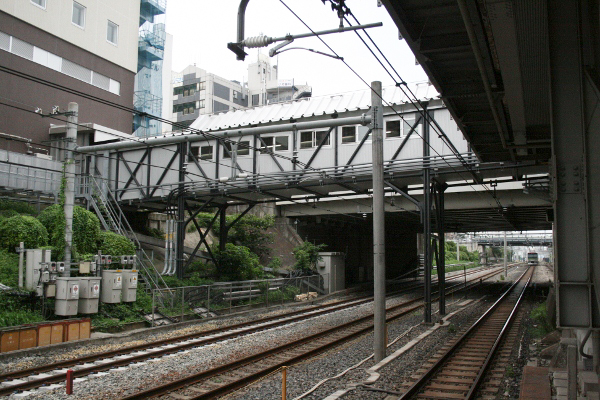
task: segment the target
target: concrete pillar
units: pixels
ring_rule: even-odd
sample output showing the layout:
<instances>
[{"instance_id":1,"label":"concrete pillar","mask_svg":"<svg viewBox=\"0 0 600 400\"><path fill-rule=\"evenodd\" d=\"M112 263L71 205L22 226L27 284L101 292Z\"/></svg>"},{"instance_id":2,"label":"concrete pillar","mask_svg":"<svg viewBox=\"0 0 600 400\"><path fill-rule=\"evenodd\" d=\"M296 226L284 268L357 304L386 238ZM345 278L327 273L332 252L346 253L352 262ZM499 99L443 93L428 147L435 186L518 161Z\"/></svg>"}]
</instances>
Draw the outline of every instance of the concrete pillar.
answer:
<instances>
[{"instance_id":1,"label":"concrete pillar","mask_svg":"<svg viewBox=\"0 0 600 400\"><path fill-rule=\"evenodd\" d=\"M78 104L71 101L68 105L67 121L66 142L65 174L66 182L64 194L65 196L64 211L66 223L65 228L65 249L64 253L65 271L62 276L70 277L70 271L71 255L73 232L73 213L75 193L75 174L76 170L73 150L76 146L77 138L78 110Z\"/></svg>"},{"instance_id":2,"label":"concrete pillar","mask_svg":"<svg viewBox=\"0 0 600 400\"><path fill-rule=\"evenodd\" d=\"M381 82L372 82L371 102L373 115L372 128L372 152L373 174L373 237L374 283L374 354L375 362L381 361L386 355L386 339L385 286L385 220L384 197L383 160L383 112Z\"/></svg>"}]
</instances>

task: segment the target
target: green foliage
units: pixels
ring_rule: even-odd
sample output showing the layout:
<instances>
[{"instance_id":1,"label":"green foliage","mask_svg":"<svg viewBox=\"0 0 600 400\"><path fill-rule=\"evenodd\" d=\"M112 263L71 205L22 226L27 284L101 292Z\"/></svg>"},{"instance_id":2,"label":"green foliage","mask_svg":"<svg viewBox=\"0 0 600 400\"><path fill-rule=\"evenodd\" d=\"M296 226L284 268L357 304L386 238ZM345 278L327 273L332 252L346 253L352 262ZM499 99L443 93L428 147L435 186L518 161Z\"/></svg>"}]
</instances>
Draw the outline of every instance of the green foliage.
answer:
<instances>
[{"instance_id":1,"label":"green foliage","mask_svg":"<svg viewBox=\"0 0 600 400\"><path fill-rule=\"evenodd\" d=\"M456 252L457 246L455 242L449 241L445 241L445 258L448 263L456 263ZM468 252L466 246L460 246L460 262L464 261L477 262L479 261L479 251Z\"/></svg>"},{"instance_id":2,"label":"green foliage","mask_svg":"<svg viewBox=\"0 0 600 400\"><path fill-rule=\"evenodd\" d=\"M317 254L328 246L325 244L316 245L310 242L306 241L301 245L295 248L292 252L296 260L296 264L294 266L295 269L306 270L315 270L317 262L322 258Z\"/></svg>"},{"instance_id":3,"label":"green foliage","mask_svg":"<svg viewBox=\"0 0 600 400\"><path fill-rule=\"evenodd\" d=\"M136 249L132 241L125 237L109 231L100 231L98 238L98 249L104 254L110 255L114 257L118 256L135 254Z\"/></svg>"},{"instance_id":4,"label":"green foliage","mask_svg":"<svg viewBox=\"0 0 600 400\"><path fill-rule=\"evenodd\" d=\"M4 250L0 250L0 283L2 283L13 288L18 286L18 264L19 256L11 252Z\"/></svg>"},{"instance_id":5,"label":"green foliage","mask_svg":"<svg viewBox=\"0 0 600 400\"><path fill-rule=\"evenodd\" d=\"M146 232L147 232L149 236L159 239L163 239L165 238L165 234L162 230L155 228L147 228Z\"/></svg>"},{"instance_id":6,"label":"green foliage","mask_svg":"<svg viewBox=\"0 0 600 400\"><path fill-rule=\"evenodd\" d=\"M0 199L0 205L1 215L10 216L14 215L5 215L3 211L14 211L15 214L21 214L36 215L37 213L35 208L31 205L25 202L16 201L12 201L7 199Z\"/></svg>"},{"instance_id":7,"label":"green foliage","mask_svg":"<svg viewBox=\"0 0 600 400\"><path fill-rule=\"evenodd\" d=\"M273 243L273 235L265 231L274 225L274 217L270 215L263 217L247 214L235 223L230 229L227 236L227 241L234 244L247 247L254 253L261 257L269 255L271 250L269 245ZM207 228L214 217L214 214L206 213L199 213L196 219L200 227ZM226 221L228 227L239 217L239 214L226 215ZM212 231L218 234L220 230L220 222L217 218L212 226ZM187 228L188 233L196 230L195 226L192 222Z\"/></svg>"},{"instance_id":8,"label":"green foliage","mask_svg":"<svg viewBox=\"0 0 600 400\"><path fill-rule=\"evenodd\" d=\"M537 326L532 326L533 334L536 337L542 337L546 335L555 330L555 327L548 316L545 303L541 303L531 311L531 318Z\"/></svg>"},{"instance_id":9,"label":"green foliage","mask_svg":"<svg viewBox=\"0 0 600 400\"><path fill-rule=\"evenodd\" d=\"M0 309L2 309L2 313L0 313L0 327L6 327L43 321L43 318L40 312L32 311L32 307L38 299L29 292L24 291L22 292L0 292Z\"/></svg>"},{"instance_id":10,"label":"green foliage","mask_svg":"<svg viewBox=\"0 0 600 400\"><path fill-rule=\"evenodd\" d=\"M211 277L217 275L217 271L216 266L212 263L206 263L202 261L197 259L197 260L191 262L191 263L186 270L186 273L193 273L191 274L198 273L198 277Z\"/></svg>"},{"instance_id":11,"label":"green foliage","mask_svg":"<svg viewBox=\"0 0 600 400\"><path fill-rule=\"evenodd\" d=\"M92 323L93 327L101 331L117 331L122 330L125 324L135 322L143 321L142 315L152 312L152 296L148 294L140 287L137 288L136 301L132 303L121 303L115 304L103 303L100 309L100 313L92 316Z\"/></svg>"},{"instance_id":12,"label":"green foliage","mask_svg":"<svg viewBox=\"0 0 600 400\"><path fill-rule=\"evenodd\" d=\"M218 269L221 278L231 281L248 280L261 278L262 274L262 269L260 265L258 256L245 246L238 246L228 242L224 251L220 251L217 245L213 247L213 253L217 261Z\"/></svg>"},{"instance_id":13,"label":"green foliage","mask_svg":"<svg viewBox=\"0 0 600 400\"><path fill-rule=\"evenodd\" d=\"M41 246L45 246L48 242L48 233L46 229L38 220L33 217L24 215L17 215L4 220L0 224L0 247L15 251L14 247L18 247L20 242L24 242L25 248L37 248Z\"/></svg>"},{"instance_id":14,"label":"green foliage","mask_svg":"<svg viewBox=\"0 0 600 400\"><path fill-rule=\"evenodd\" d=\"M272 275L275 277L277 277L279 271L282 266L282 260L278 257L274 257L269 263L267 266L267 267L272 269Z\"/></svg>"},{"instance_id":15,"label":"green foliage","mask_svg":"<svg viewBox=\"0 0 600 400\"><path fill-rule=\"evenodd\" d=\"M97 252L97 244L100 231L100 223L97 217L91 212L79 206L74 206L73 215L73 247L77 253L86 254ZM50 239L50 243L53 248L53 258L59 260L64 258L64 254L65 240L64 235L66 223L65 219L63 206L59 204L55 204L42 211L38 217L40 221L51 234Z\"/></svg>"}]
</instances>

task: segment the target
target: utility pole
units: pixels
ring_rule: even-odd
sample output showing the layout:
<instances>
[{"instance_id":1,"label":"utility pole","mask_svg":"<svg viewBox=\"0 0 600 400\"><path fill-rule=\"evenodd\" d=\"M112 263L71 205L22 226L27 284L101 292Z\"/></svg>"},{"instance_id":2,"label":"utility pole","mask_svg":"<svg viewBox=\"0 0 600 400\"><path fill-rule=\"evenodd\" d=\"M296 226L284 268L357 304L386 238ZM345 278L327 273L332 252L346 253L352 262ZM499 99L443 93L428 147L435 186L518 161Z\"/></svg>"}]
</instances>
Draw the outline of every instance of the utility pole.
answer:
<instances>
[{"instance_id":1,"label":"utility pole","mask_svg":"<svg viewBox=\"0 0 600 400\"><path fill-rule=\"evenodd\" d=\"M382 89L381 82L375 80L371 85L371 105L373 114L372 127L373 201L373 245L374 267L374 357L376 363L384 359L386 355L386 344L385 272L385 212L384 205L383 130Z\"/></svg>"},{"instance_id":2,"label":"utility pole","mask_svg":"<svg viewBox=\"0 0 600 400\"><path fill-rule=\"evenodd\" d=\"M65 271L62 276L70 277L71 254L73 231L73 212L75 189L74 191L75 171L74 149L76 145L77 137L78 111L78 104L71 101L68 105L67 119L66 142L65 173L66 182L64 194L65 198L64 211L66 223L65 230L65 254L64 258L65 266Z\"/></svg>"},{"instance_id":3,"label":"utility pole","mask_svg":"<svg viewBox=\"0 0 600 400\"><path fill-rule=\"evenodd\" d=\"M506 279L507 277L507 242L506 231L504 231L504 252L503 250L504 256L504 275Z\"/></svg>"},{"instance_id":4,"label":"utility pole","mask_svg":"<svg viewBox=\"0 0 600 400\"><path fill-rule=\"evenodd\" d=\"M427 109L428 103L423 101L424 120L423 139L423 194L424 198L423 219L423 228L425 261L424 270L424 300L425 304L424 315L424 322L429 325L432 321L431 298L431 274L432 270L431 247L431 220L430 216L431 210L431 182L429 162L430 150L429 143L430 139L429 122L429 113Z\"/></svg>"}]
</instances>

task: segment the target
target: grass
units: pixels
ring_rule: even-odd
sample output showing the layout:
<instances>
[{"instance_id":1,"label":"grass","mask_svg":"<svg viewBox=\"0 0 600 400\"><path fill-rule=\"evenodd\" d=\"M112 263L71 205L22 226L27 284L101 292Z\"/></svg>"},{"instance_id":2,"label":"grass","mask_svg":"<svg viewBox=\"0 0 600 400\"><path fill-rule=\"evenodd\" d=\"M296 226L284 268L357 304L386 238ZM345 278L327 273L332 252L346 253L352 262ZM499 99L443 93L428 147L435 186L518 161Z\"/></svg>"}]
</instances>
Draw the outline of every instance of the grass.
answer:
<instances>
[{"instance_id":1,"label":"grass","mask_svg":"<svg viewBox=\"0 0 600 400\"><path fill-rule=\"evenodd\" d=\"M469 261L464 261L448 260L446 261L446 265L445 272L447 273L457 271L461 271L463 270L465 265L467 270L468 269L474 268L479 266L479 262L475 262L472 264L466 265L465 264L471 262ZM433 270L432 271L432 275L437 275L437 269ZM455 263L459 263L462 265L457 265L449 267L448 265L451 264L457 264Z\"/></svg>"}]
</instances>

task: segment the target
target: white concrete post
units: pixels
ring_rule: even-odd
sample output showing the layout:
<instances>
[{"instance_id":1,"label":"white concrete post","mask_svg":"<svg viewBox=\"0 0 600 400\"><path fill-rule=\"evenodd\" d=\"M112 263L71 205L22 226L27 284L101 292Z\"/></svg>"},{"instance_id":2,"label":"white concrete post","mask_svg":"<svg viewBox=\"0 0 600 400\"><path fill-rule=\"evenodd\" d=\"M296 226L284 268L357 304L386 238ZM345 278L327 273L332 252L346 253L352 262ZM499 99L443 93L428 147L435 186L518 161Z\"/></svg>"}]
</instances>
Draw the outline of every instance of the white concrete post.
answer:
<instances>
[{"instance_id":1,"label":"white concrete post","mask_svg":"<svg viewBox=\"0 0 600 400\"><path fill-rule=\"evenodd\" d=\"M66 221L65 232L65 254L64 258L65 266L65 271L62 276L70 277L71 254L73 233L73 212L75 192L75 163L73 150L76 146L77 138L78 108L78 104L71 101L68 105L67 121L66 142L65 175L66 180L64 212Z\"/></svg>"}]
</instances>

